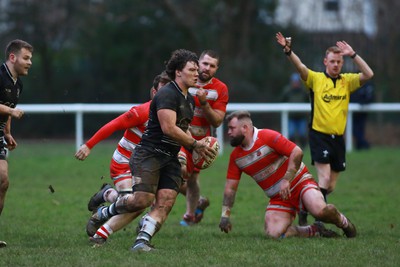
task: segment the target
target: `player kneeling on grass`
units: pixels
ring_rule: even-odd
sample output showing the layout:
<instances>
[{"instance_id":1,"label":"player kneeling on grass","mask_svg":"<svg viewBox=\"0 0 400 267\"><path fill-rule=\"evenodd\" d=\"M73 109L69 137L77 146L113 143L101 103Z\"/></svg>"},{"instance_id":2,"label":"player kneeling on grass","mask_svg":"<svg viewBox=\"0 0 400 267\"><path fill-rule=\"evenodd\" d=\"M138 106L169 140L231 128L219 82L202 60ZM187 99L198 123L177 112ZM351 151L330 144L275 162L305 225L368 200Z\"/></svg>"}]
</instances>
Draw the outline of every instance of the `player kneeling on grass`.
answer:
<instances>
[{"instance_id":1,"label":"player kneeling on grass","mask_svg":"<svg viewBox=\"0 0 400 267\"><path fill-rule=\"evenodd\" d=\"M306 237L320 236L325 237L335 237L339 235L335 232L327 229L320 223L304 226L296 226L292 225L297 212L302 209L307 211L320 221L333 224L342 229L345 235L349 238L356 237L356 228L350 221L331 204L326 204L317 184L302 161L303 153L299 147L276 131L265 129L258 129L253 126L249 111L237 111L227 115L228 127L228 134L231 145L235 147L230 156L223 201L221 220L219 226L222 232L227 233L233 229L230 220L230 211L233 206L240 179L242 172L252 177L258 184L270 199L265 215L265 231L267 236L274 238L281 238L293 236Z\"/></svg>"}]
</instances>

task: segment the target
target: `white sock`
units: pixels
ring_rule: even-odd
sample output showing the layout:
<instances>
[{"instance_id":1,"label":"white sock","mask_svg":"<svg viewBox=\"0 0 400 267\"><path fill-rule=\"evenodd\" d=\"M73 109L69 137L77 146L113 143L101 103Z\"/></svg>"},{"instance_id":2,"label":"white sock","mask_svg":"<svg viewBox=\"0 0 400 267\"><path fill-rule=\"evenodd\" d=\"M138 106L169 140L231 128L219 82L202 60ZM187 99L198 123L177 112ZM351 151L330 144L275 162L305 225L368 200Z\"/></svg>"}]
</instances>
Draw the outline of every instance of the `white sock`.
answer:
<instances>
[{"instance_id":1,"label":"white sock","mask_svg":"<svg viewBox=\"0 0 400 267\"><path fill-rule=\"evenodd\" d=\"M107 190L104 193L103 198L106 202L113 203L117 200L118 195L118 191L117 191L113 188L111 188Z\"/></svg>"},{"instance_id":2,"label":"white sock","mask_svg":"<svg viewBox=\"0 0 400 267\"><path fill-rule=\"evenodd\" d=\"M106 239L114 232L108 224L105 224L99 228L96 233L93 237L96 238L101 238Z\"/></svg>"},{"instance_id":3,"label":"white sock","mask_svg":"<svg viewBox=\"0 0 400 267\"><path fill-rule=\"evenodd\" d=\"M147 214L144 218L142 227L138 235L136 240L141 239L143 239L149 241L156 231L159 224L158 223L158 222L148 215Z\"/></svg>"}]
</instances>

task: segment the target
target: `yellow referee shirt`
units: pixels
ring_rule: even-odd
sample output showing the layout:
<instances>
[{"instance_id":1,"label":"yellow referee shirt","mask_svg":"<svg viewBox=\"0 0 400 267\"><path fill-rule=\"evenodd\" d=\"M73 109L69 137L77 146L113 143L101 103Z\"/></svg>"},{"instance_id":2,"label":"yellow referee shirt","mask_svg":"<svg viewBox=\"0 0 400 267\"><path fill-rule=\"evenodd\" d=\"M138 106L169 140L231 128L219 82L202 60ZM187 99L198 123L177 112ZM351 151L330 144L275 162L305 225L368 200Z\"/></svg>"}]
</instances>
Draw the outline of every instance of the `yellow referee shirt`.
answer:
<instances>
[{"instance_id":1,"label":"yellow referee shirt","mask_svg":"<svg viewBox=\"0 0 400 267\"><path fill-rule=\"evenodd\" d=\"M345 129L350 98L350 94L360 87L360 79L358 73L349 73L341 74L335 81L323 72L315 72L309 69L307 81L304 83L311 92L312 117L311 120L311 128L315 130L326 134L343 135Z\"/></svg>"}]
</instances>

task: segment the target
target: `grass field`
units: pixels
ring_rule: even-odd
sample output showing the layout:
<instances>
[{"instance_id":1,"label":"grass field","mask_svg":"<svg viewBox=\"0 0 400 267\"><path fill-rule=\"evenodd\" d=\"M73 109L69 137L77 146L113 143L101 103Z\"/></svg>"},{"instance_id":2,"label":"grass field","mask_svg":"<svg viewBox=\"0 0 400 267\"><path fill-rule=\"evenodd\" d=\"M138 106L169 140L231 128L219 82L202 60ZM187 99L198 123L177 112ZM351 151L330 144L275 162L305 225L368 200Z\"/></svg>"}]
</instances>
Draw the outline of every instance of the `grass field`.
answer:
<instances>
[{"instance_id":1,"label":"grass field","mask_svg":"<svg viewBox=\"0 0 400 267\"><path fill-rule=\"evenodd\" d=\"M179 196L176 204L163 228L152 240L158 250L144 255L128 251L136 236L134 232L137 220L124 230L113 234L105 246L96 249L90 246L85 231L85 226L90 214L86 208L88 199L103 182L109 182L108 173L109 162L117 141L98 145L86 161L81 162L74 159L74 142L59 142L44 140L35 143L19 140L19 148L12 152L9 159L11 184L6 201L6 206L0 219L0 239L8 242L8 247L0 250L0 266L182 266L400 266L400 234L399 195L400 181L397 172L399 166L400 148L374 148L368 151L354 152L348 155L347 171L341 175L336 192L329 197L329 202L333 203L357 225L359 236L354 239L305 239L293 238L277 241L266 238L263 231L264 211L267 200L263 193L249 177L243 176L232 214L233 231L229 234L221 233L218 227L229 148L225 146L225 155L218 158L213 167L203 172L201 177L202 193L210 198L211 204L201 224L187 229L178 225L185 208L184 198ZM309 156L306 150L304 162L309 165ZM49 184L56 192L50 193Z\"/></svg>"}]
</instances>

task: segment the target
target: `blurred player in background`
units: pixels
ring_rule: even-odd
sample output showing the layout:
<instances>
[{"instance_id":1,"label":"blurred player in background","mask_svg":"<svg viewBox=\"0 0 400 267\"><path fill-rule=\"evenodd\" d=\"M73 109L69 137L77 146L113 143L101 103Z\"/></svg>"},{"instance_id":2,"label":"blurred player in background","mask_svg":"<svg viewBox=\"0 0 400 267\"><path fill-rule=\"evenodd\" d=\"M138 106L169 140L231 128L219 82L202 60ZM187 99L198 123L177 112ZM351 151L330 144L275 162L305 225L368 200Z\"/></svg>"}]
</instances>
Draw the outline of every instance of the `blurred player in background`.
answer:
<instances>
[{"instance_id":1,"label":"blurred player in background","mask_svg":"<svg viewBox=\"0 0 400 267\"><path fill-rule=\"evenodd\" d=\"M327 200L327 195L334 191L340 172L344 171L346 166L344 134L347 118L350 95L373 77L374 73L368 65L353 49L349 44L344 41L338 41L336 45L327 49L325 55L323 62L325 66L325 72L316 72L309 69L303 64L298 56L292 51L291 46L292 42L291 38L285 38L279 31L276 35L277 42L283 47L284 53L300 75L305 85L310 91L311 96L312 112L309 133L309 140L312 162L316 167L318 178L318 183L325 200ZM343 56L349 56L353 61L360 71L360 73L341 73L344 62ZM306 213L298 217L300 225L307 223Z\"/></svg>"},{"instance_id":2,"label":"blurred player in background","mask_svg":"<svg viewBox=\"0 0 400 267\"><path fill-rule=\"evenodd\" d=\"M142 226L131 249L133 251L141 251L148 252L154 249L150 243L152 238L159 230L171 211L183 182L180 162L177 156L182 145L195 151L203 157L207 158L216 156L214 150L206 145L204 141L197 141L189 134L189 126L193 118L194 108L194 98L188 93L189 88L196 84L198 76L198 59L196 54L183 48L174 51L166 64L166 71L171 80L167 85L161 88L155 96L150 106L149 122L140 142L131 157L129 163L132 173L132 177L134 182L132 194L128 194L120 198L108 207L100 207L97 214L100 220L106 220L116 215L120 214L140 211L153 204L151 211L144 217Z\"/></svg>"},{"instance_id":3,"label":"blurred player in background","mask_svg":"<svg viewBox=\"0 0 400 267\"><path fill-rule=\"evenodd\" d=\"M370 144L365 135L367 119L368 117L368 112L362 111L358 112L353 112L353 130L352 134L355 142L355 149L359 150L366 149L370 149ZM357 103L362 105L369 104L373 102L375 97L374 94L374 85L370 80L359 89L351 95L350 103Z\"/></svg>"},{"instance_id":4,"label":"blurred player in background","mask_svg":"<svg viewBox=\"0 0 400 267\"><path fill-rule=\"evenodd\" d=\"M289 117L289 139L293 142L297 144L303 149L304 149L307 143L308 119L307 115L302 112L290 112ZM283 92L281 98L282 102L295 103L304 103L308 102L309 96L307 92L302 84L300 76L298 73L293 73L290 77L290 83L283 88Z\"/></svg>"},{"instance_id":5,"label":"blurred player in background","mask_svg":"<svg viewBox=\"0 0 400 267\"><path fill-rule=\"evenodd\" d=\"M9 186L8 167L7 156L8 150L12 150L17 147L17 143L11 135L11 119L14 118L20 119L24 113L21 109L16 108L21 92L22 94L23 86L20 76L24 76L28 75L28 71L32 65L32 60L33 47L28 43L19 39L11 41L6 47L5 52L5 58L6 62L1 65L0 70L0 216L4 207L5 197ZM0 248L7 246L6 242L0 240Z\"/></svg>"},{"instance_id":6,"label":"blurred player in background","mask_svg":"<svg viewBox=\"0 0 400 267\"><path fill-rule=\"evenodd\" d=\"M334 224L341 229L348 238L356 237L356 227L331 204L326 204L316 182L302 161L303 153L300 147L275 131L267 129L258 129L254 127L249 112L245 111L237 111L227 115L228 127L228 134L231 145L235 147L230 156L224 193L221 219L219 226L222 232L228 233L233 229L230 220L231 210L234 203L242 172L252 177L270 199L265 214L265 235L274 238L283 238L292 236L307 237L319 236L326 237L334 237L338 236L335 232L325 228L323 224L316 224L305 226L296 226L292 225L298 211L302 208L306 209L316 218L324 222Z\"/></svg>"},{"instance_id":7,"label":"blurred player in background","mask_svg":"<svg viewBox=\"0 0 400 267\"><path fill-rule=\"evenodd\" d=\"M212 129L220 126L224 119L229 96L226 84L214 77L219 67L219 56L214 50L206 50L201 53L199 60L199 76L195 87L189 88L189 93L195 98L195 105L194 116L189 129L192 135L196 140L200 140L205 137L212 135ZM181 162L183 175L187 180L182 188L181 193L186 195L186 211L181 222L181 226L188 226L200 222L203 216L205 208L209 207L209 201L207 198L200 196L199 174L200 170L193 167L191 153L183 147L179 154L179 158Z\"/></svg>"},{"instance_id":8,"label":"blurred player in background","mask_svg":"<svg viewBox=\"0 0 400 267\"><path fill-rule=\"evenodd\" d=\"M113 155L110 166L110 176L116 188L115 190L110 184L104 184L98 192L93 195L89 201L88 206L89 211L96 212L98 207L105 202L113 203L120 197L125 194L132 193L132 175L129 166L129 159L137 144L139 143L148 123L150 101L143 104L133 107L128 111L108 123L101 128L76 152L75 157L80 160L86 159L95 145L107 138L116 131L126 130L118 145ZM138 210L137 212L119 215L112 218L102 226L102 222L93 215L89 220L86 229L87 233L90 237L91 242L99 245L104 244L109 236L113 233L121 229L143 212ZM153 86L150 90L150 96L152 100L158 90L163 86L170 81L169 76L164 72L154 77Z\"/></svg>"}]
</instances>

